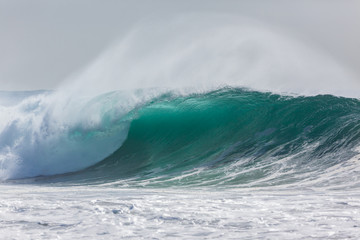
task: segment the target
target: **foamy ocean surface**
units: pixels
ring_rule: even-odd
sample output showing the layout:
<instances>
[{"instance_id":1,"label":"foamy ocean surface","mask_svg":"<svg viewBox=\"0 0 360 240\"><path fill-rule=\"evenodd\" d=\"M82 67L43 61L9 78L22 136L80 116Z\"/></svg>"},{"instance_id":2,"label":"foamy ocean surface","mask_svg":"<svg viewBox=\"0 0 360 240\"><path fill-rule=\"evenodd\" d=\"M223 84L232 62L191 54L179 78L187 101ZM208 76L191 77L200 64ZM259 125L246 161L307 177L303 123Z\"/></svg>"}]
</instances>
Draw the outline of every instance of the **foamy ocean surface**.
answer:
<instances>
[{"instance_id":1,"label":"foamy ocean surface","mask_svg":"<svg viewBox=\"0 0 360 240\"><path fill-rule=\"evenodd\" d=\"M280 189L259 191L254 189L230 191L197 190L139 189L134 190L97 187L1 186L2 199L0 203L1 209L1 239L8 239L180 239L295 239L359 239L359 210L360 206L359 195L358 191L335 192L306 190L296 191Z\"/></svg>"}]
</instances>

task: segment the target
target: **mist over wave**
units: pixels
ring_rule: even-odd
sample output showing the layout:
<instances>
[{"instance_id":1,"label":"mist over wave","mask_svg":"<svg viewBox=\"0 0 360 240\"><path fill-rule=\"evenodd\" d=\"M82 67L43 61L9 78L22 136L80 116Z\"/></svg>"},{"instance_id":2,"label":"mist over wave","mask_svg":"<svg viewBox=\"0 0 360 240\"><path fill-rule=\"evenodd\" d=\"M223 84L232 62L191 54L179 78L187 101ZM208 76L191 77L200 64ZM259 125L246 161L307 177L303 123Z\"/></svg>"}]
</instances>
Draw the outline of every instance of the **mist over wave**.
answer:
<instances>
[{"instance_id":1,"label":"mist over wave","mask_svg":"<svg viewBox=\"0 0 360 240\"><path fill-rule=\"evenodd\" d=\"M85 95L96 95L114 90L118 90L146 88L161 88L174 89L191 88L191 92L198 91L205 91L227 85L281 93L289 93L309 95L324 94L330 94L351 97L359 97L360 83L353 76L349 69L319 50L289 37L285 32L254 20L231 15L209 14L189 14L176 17L172 20L165 23L151 20L147 23L138 24L127 36L116 42L97 58L86 68L65 81L59 88L69 92L81 93Z\"/></svg>"},{"instance_id":2,"label":"mist over wave","mask_svg":"<svg viewBox=\"0 0 360 240\"><path fill-rule=\"evenodd\" d=\"M0 93L0 179L11 179L76 172L98 164L105 170L115 169L105 181L111 179L115 181L131 172L142 175L147 173L157 179L155 168L166 176L173 171L171 178L192 169L219 165L216 172L206 170L220 182L249 183L241 169L243 165L250 164L254 182L275 177L267 172L271 170L302 173L304 168L295 168L302 163L313 160L318 164L319 158L326 163L319 169L324 170L354 158L358 142L358 100L325 96L315 97L300 97L322 94L351 97L359 97L360 87L348 71L334 60L312 48L285 36L282 32L252 20L226 15L187 15L178 17L167 23L141 24L97 58L89 67L68 79L55 91L39 91L31 93ZM125 167L138 162L150 161L150 170L140 171L137 166ZM242 166L231 168L231 181L223 175L232 164ZM318 129L316 134L309 139L304 135ZM90 170L86 173L98 177L96 170ZM198 149L188 149L190 144L199 145ZM148 147L156 152L143 152ZM120 168L103 167L116 164ZM286 101L289 95L299 96ZM166 165L171 170L164 170L162 164ZM310 167L310 172L319 172ZM271 95L266 91L282 95ZM284 180L295 179L295 175ZM235 179L246 178L243 182ZM242 90L242 86L252 90ZM289 168L288 160L294 168ZM262 135L271 137L263 139Z\"/></svg>"}]
</instances>

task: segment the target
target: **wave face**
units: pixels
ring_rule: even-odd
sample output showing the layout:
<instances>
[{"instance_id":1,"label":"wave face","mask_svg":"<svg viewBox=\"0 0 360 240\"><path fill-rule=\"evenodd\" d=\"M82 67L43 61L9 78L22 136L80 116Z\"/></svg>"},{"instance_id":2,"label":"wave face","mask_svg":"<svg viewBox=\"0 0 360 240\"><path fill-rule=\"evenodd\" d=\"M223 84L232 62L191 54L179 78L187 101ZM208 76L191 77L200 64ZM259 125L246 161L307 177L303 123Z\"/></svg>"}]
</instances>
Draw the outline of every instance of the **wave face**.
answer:
<instances>
[{"instance_id":1,"label":"wave face","mask_svg":"<svg viewBox=\"0 0 360 240\"><path fill-rule=\"evenodd\" d=\"M360 100L324 95L308 97L302 96L295 97L259 92L236 88L223 88L214 91L184 95L167 92L127 109L126 114L117 110L119 105L124 106L122 94L115 92L102 95L86 103L87 111L95 111L102 116L96 128L89 128L87 123L77 123L65 130L56 132L62 136L51 138L52 144L45 144L49 139L32 138L33 152L22 150L30 143L26 142L11 148L9 141L3 141L14 134L25 135L19 132L18 120L10 123L1 133L2 172L15 171L3 160L17 154L19 166L11 178L70 173L51 177L42 177L37 180L66 181L118 184L124 186L155 186L159 187L183 185L200 186L270 186L286 184L321 186L329 186L358 185L357 173L360 169L357 149L360 144ZM88 164L79 164L75 161L85 162ZM41 172L32 169L41 168ZM20 171L27 171L24 176ZM40 122L48 121L44 118Z\"/></svg>"},{"instance_id":2,"label":"wave face","mask_svg":"<svg viewBox=\"0 0 360 240\"><path fill-rule=\"evenodd\" d=\"M223 88L214 91L184 95L168 92L136 105L125 114L115 111L117 104L122 105L118 93L105 94L89 101L100 106L101 120L95 131L86 130L85 124L67 129L66 137L71 139L67 145L63 137L55 138L68 149L50 148L52 146L41 144L36 147L48 147L47 151L46 167L42 166L43 172L34 171L34 176L73 172L69 174L37 178L42 181L61 181L116 184L123 186L154 186L159 187L184 185L199 186L270 186L287 184L299 186L349 186L359 185L357 174L360 168L357 148L360 144L360 100L324 95L308 97L302 96L293 97L234 88ZM36 167L36 155L32 154L31 159L21 154L21 166L14 177L23 177L18 171ZM77 164L76 161L86 162L88 158L88 164ZM6 165L2 164L2 172L6 171ZM13 151L22 151L18 145ZM71 167L63 168L64 162ZM2 153L7 148L2 144ZM113 104L109 109L109 98Z\"/></svg>"}]
</instances>

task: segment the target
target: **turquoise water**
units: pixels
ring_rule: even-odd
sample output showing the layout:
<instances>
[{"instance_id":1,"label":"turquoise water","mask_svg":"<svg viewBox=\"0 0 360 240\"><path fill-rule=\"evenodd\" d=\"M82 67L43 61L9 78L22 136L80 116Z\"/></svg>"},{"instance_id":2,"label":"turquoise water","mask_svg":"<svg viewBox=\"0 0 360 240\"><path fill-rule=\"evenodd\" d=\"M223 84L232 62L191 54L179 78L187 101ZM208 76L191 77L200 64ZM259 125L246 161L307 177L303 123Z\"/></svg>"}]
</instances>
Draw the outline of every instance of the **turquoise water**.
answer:
<instances>
[{"instance_id":1,"label":"turquoise water","mask_svg":"<svg viewBox=\"0 0 360 240\"><path fill-rule=\"evenodd\" d=\"M89 108L101 117L96 127L89 127L83 122L78 122L62 133L70 144L81 146L82 151L76 155L86 154L87 150L99 152L106 157L77 171L72 170L50 177L52 170L62 164L59 157L53 166L48 166L50 172L42 171L41 177L34 175L36 181L43 182L53 181L81 184L98 184L107 183L119 186L130 186L169 187L176 186L261 187L287 184L330 186L340 183L344 184L359 185L350 178L356 173L347 166L354 163L360 139L360 100L328 95L308 96L284 96L267 92L260 92L237 88L224 88L209 92L183 95L167 92L135 105L125 113L120 113L117 107L122 101L123 93L113 92L101 95L86 102L83 108L85 113ZM114 145L113 151L106 155L100 145L96 148L97 139L107 145ZM117 134L123 135L125 140L117 146L112 141ZM346 178L326 174L343 169ZM128 130L124 135L124 124ZM56 149L50 154L57 155ZM61 148L66 154L67 149ZM27 160L25 155L23 163Z\"/></svg>"}]
</instances>

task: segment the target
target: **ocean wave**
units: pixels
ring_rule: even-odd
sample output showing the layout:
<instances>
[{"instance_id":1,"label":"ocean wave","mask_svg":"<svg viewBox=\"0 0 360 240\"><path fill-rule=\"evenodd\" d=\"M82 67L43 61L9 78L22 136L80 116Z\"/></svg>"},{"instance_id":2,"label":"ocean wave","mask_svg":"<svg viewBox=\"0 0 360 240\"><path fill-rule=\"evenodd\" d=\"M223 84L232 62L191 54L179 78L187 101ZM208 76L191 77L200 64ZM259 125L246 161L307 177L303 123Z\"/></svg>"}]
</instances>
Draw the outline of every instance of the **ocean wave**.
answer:
<instances>
[{"instance_id":1,"label":"ocean wave","mask_svg":"<svg viewBox=\"0 0 360 240\"><path fill-rule=\"evenodd\" d=\"M8 117L7 124L2 124L0 136L1 141L0 150L1 172L3 178L13 179L26 177L47 176L36 179L62 181L141 186L172 186L176 185L209 186L272 186L282 184L339 186L343 184L358 184L356 173L359 169L358 153L357 149L360 144L360 100L329 95L305 96L289 96L237 88L226 87L212 91L189 94L181 94L173 92L162 92L156 95L143 90L131 95L120 92L112 92L85 100L76 107L72 105L62 112L61 119L55 113L48 95L38 93L26 98L19 104L10 108L23 116ZM9 107L2 107L2 112L9 111Z\"/></svg>"}]
</instances>

